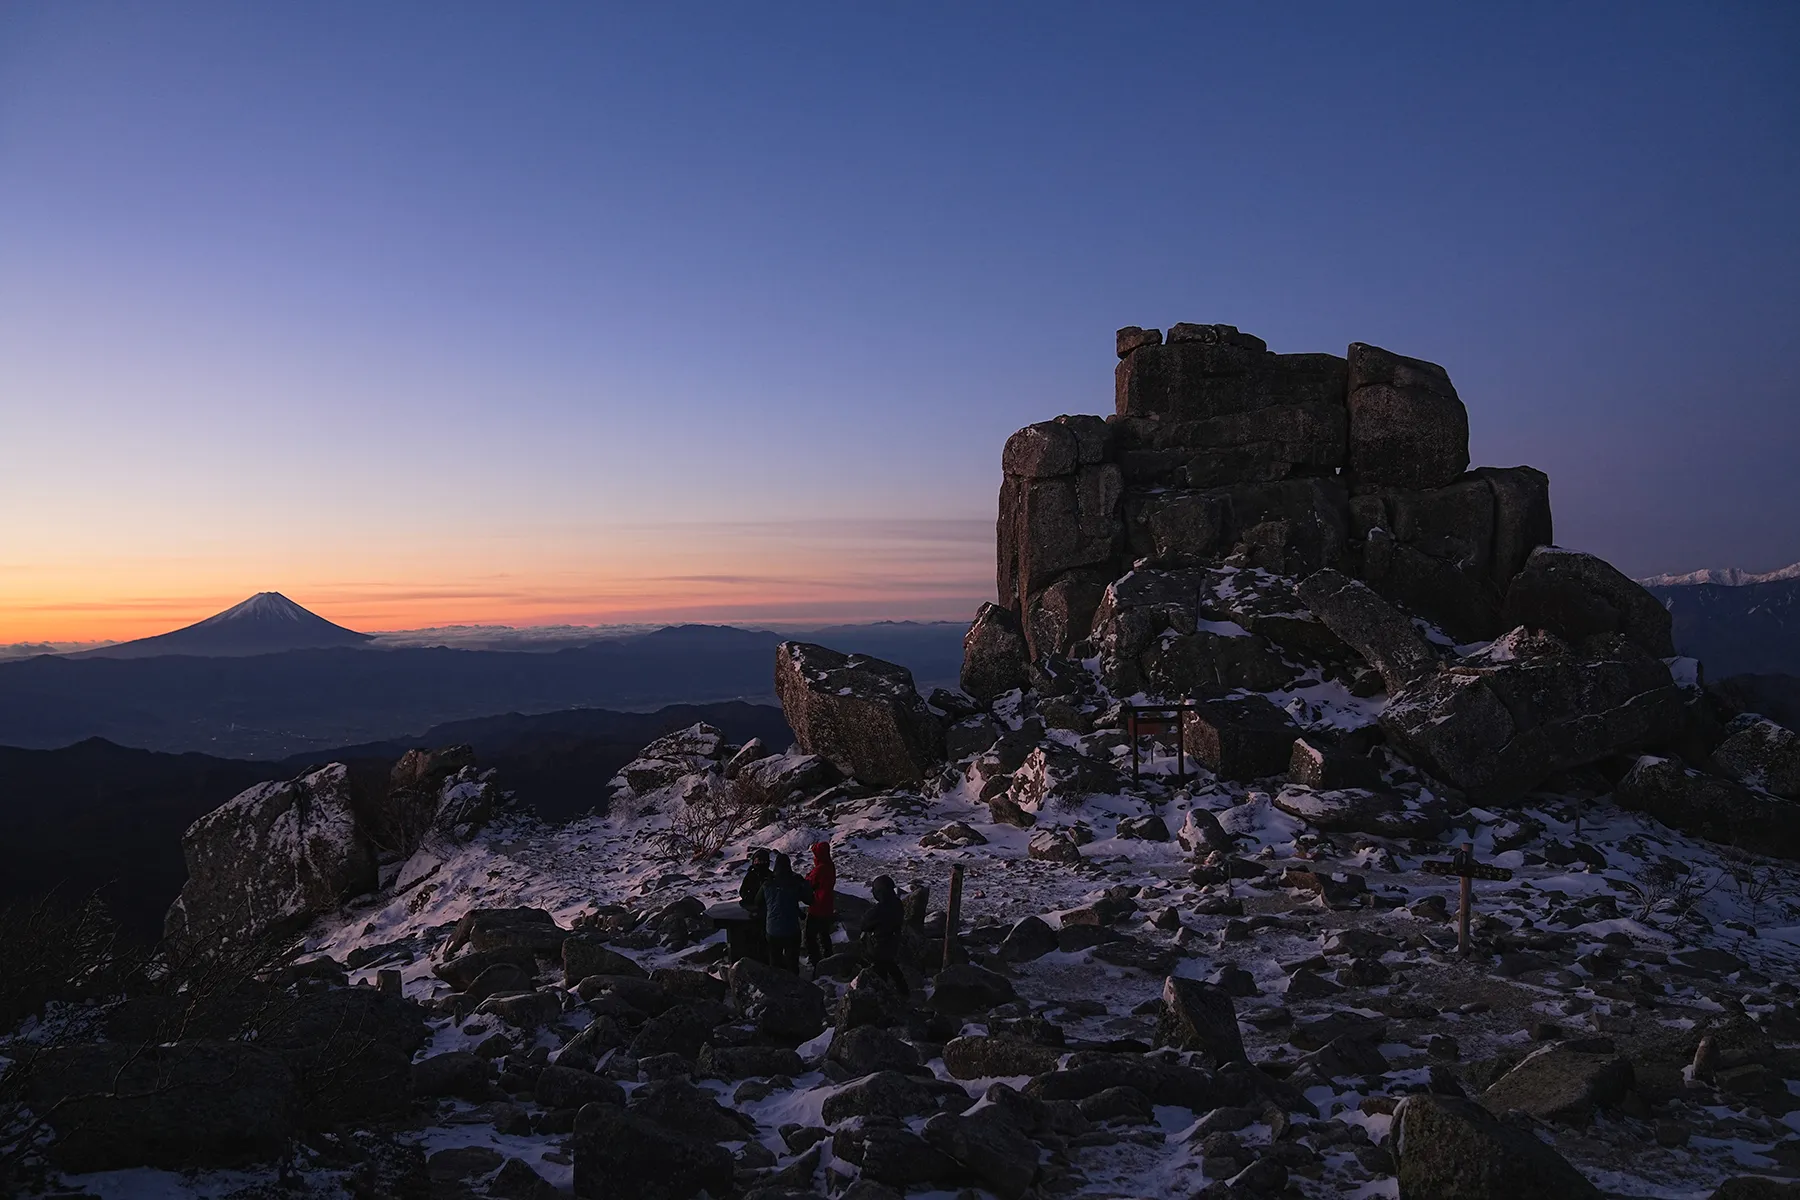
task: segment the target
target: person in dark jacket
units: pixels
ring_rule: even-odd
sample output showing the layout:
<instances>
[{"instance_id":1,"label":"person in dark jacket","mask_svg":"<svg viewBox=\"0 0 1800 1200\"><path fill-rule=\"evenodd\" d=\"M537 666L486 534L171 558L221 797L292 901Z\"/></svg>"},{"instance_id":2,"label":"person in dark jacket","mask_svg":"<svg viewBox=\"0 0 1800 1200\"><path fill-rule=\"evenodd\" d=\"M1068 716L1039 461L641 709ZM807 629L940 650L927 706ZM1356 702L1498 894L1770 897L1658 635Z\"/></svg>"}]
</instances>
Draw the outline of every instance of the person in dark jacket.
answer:
<instances>
[{"instance_id":1,"label":"person in dark jacket","mask_svg":"<svg viewBox=\"0 0 1800 1200\"><path fill-rule=\"evenodd\" d=\"M880 875L870 883L874 904L863 919L859 930L876 976L890 981L904 995L910 994L910 985L897 962L900 946L904 915L894 880L890 876Z\"/></svg>"},{"instance_id":2,"label":"person in dark jacket","mask_svg":"<svg viewBox=\"0 0 1800 1200\"><path fill-rule=\"evenodd\" d=\"M771 874L769 850L758 848L752 852L749 867L740 885L740 902L750 919L745 930L744 947L746 956L764 962L768 962L768 949L764 930L765 918L761 900L761 891Z\"/></svg>"},{"instance_id":3,"label":"person in dark jacket","mask_svg":"<svg viewBox=\"0 0 1800 1200\"><path fill-rule=\"evenodd\" d=\"M802 929L802 906L806 891L804 882L792 869L787 854L778 852L774 857L774 868L761 890L761 901L765 918L765 930L770 965L798 974Z\"/></svg>"},{"instance_id":4,"label":"person in dark jacket","mask_svg":"<svg viewBox=\"0 0 1800 1200\"><path fill-rule=\"evenodd\" d=\"M812 844L813 866L805 878L808 889L809 905L804 934L806 956L816 976L820 963L831 954L832 932L835 921L835 869L828 842L821 841Z\"/></svg>"}]
</instances>

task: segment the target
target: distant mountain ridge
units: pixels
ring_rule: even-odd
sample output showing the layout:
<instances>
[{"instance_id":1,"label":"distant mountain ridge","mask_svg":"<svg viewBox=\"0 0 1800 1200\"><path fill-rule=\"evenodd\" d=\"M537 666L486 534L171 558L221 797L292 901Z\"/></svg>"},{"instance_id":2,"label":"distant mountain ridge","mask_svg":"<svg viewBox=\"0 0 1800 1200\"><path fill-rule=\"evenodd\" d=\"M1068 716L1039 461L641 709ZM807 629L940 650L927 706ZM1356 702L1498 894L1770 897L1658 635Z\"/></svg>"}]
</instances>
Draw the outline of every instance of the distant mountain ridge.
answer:
<instances>
[{"instance_id":1,"label":"distant mountain ridge","mask_svg":"<svg viewBox=\"0 0 1800 1200\"><path fill-rule=\"evenodd\" d=\"M1663 574L1639 579L1640 583L1649 588L1703 585L1707 584L1733 587L1800 579L1800 562L1769 572L1755 573L1736 568L1703 569L1681 574Z\"/></svg>"},{"instance_id":2,"label":"distant mountain ridge","mask_svg":"<svg viewBox=\"0 0 1800 1200\"><path fill-rule=\"evenodd\" d=\"M1800 563L1771 573L1752 573L1736 569L1708 570L1656 577L1640 581L1670 611L1675 645L1679 653L1702 660L1708 679L1717 680L1736 675L1800 675Z\"/></svg>"},{"instance_id":3,"label":"distant mountain ridge","mask_svg":"<svg viewBox=\"0 0 1800 1200\"><path fill-rule=\"evenodd\" d=\"M674 704L736 700L773 702L773 666L780 633L690 624L554 650L511 651L345 646L254 655L44 656L0 662L0 745L50 749L98 736L122 745L171 752L196 751L233 758L283 759L335 747L403 738L444 723L510 711L529 715L583 707L646 711ZM894 625L792 634L804 640L827 640L837 649L885 658L908 667L921 687L955 683L962 662L961 625Z\"/></svg>"},{"instance_id":4,"label":"distant mountain ridge","mask_svg":"<svg viewBox=\"0 0 1800 1200\"><path fill-rule=\"evenodd\" d=\"M364 646L371 642L371 636L334 624L277 592L261 592L230 608L191 625L163 634L80 652L68 657L126 659L173 655L190 655L206 657L239 657L306 650Z\"/></svg>"}]
</instances>

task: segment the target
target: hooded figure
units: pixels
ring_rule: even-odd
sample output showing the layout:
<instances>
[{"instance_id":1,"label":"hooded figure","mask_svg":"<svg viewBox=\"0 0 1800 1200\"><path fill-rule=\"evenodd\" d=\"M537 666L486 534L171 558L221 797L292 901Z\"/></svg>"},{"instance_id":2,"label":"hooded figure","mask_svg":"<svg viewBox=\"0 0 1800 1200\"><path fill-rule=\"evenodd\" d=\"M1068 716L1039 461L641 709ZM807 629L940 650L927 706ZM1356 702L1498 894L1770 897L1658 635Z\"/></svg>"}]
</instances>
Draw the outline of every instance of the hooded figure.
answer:
<instances>
[{"instance_id":1,"label":"hooded figure","mask_svg":"<svg viewBox=\"0 0 1800 1200\"><path fill-rule=\"evenodd\" d=\"M821 961L831 954L832 929L835 923L835 886L836 874L828 842L820 841L812 844L813 864L805 879L809 892L809 908L805 926L805 952L816 976Z\"/></svg>"},{"instance_id":2,"label":"hooded figure","mask_svg":"<svg viewBox=\"0 0 1800 1200\"><path fill-rule=\"evenodd\" d=\"M788 855L779 852L774 855L774 868L762 889L761 897L765 918L765 931L769 949L769 961L772 966L797 973L801 938L801 915L805 892L804 881L793 872Z\"/></svg>"},{"instance_id":3,"label":"hooded figure","mask_svg":"<svg viewBox=\"0 0 1800 1200\"><path fill-rule=\"evenodd\" d=\"M860 931L876 975L893 983L904 996L910 992L910 986L897 962L904 919L904 912L893 878L881 874L870 883L874 904L862 921Z\"/></svg>"},{"instance_id":4,"label":"hooded figure","mask_svg":"<svg viewBox=\"0 0 1800 1200\"><path fill-rule=\"evenodd\" d=\"M740 902L750 918L742 934L742 951L744 956L763 962L768 962L768 951L764 929L764 915L761 892L770 875L770 850L760 847L752 852L749 866L740 885Z\"/></svg>"}]
</instances>

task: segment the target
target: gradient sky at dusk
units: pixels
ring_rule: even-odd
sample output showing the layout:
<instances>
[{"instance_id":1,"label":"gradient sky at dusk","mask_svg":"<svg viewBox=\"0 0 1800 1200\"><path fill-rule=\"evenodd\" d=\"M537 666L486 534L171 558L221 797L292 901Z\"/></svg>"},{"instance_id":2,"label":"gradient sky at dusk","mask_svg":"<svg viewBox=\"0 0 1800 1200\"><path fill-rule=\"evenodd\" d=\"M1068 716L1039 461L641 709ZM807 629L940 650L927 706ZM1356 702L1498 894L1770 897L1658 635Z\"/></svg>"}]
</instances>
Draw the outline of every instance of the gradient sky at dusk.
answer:
<instances>
[{"instance_id":1,"label":"gradient sky at dusk","mask_svg":"<svg viewBox=\"0 0 1800 1200\"><path fill-rule=\"evenodd\" d=\"M965 618L992 592L992 513L1005 434L1055 413L1110 410L1114 327L1223 320L1295 352L1369 341L1446 364L1470 409L1475 461L1549 470L1560 542L1605 554L1633 575L1718 564L1766 569L1800 559L1800 6L1775 4L1389 5L841 5L107 4L59 1L0 4L0 641L138 636L188 622L266 588L364 630L460 622Z\"/></svg>"}]
</instances>

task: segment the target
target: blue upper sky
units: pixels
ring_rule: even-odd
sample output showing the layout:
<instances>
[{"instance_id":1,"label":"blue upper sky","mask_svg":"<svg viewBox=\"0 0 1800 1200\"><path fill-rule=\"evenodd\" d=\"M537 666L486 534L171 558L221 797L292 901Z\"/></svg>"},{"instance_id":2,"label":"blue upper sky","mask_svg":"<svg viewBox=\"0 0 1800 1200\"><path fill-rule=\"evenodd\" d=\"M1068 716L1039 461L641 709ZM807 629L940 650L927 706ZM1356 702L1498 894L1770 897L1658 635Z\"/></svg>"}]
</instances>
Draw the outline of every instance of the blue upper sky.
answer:
<instances>
[{"instance_id":1,"label":"blue upper sky","mask_svg":"<svg viewBox=\"0 0 1800 1200\"><path fill-rule=\"evenodd\" d=\"M1800 559L1800 4L1376 5L137 5L26 2L0 6L0 551L0 638L145 633L261 589L279 589L346 623L781 615L961 615L991 590L991 519L1005 434L1055 413L1110 410L1113 330L1122 323L1231 322L1287 352L1371 342L1446 364L1470 410L1475 461L1548 470L1561 542L1602 553L1633 574L1725 564L1764 569Z\"/></svg>"}]
</instances>

